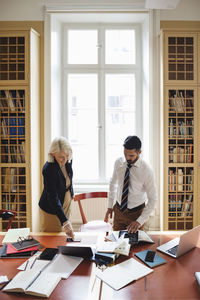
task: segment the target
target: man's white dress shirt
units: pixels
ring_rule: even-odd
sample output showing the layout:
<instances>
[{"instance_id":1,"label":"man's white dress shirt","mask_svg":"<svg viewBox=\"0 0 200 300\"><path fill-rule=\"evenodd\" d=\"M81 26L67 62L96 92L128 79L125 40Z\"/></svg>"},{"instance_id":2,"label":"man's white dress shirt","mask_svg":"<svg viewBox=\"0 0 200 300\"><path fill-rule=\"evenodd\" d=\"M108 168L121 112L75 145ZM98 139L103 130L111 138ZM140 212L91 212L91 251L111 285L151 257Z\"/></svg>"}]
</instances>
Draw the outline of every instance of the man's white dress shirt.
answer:
<instances>
[{"instance_id":1,"label":"man's white dress shirt","mask_svg":"<svg viewBox=\"0 0 200 300\"><path fill-rule=\"evenodd\" d=\"M145 201L146 205L141 215L137 220L142 226L145 223L154 209L157 201L157 192L153 172L148 164L143 160L139 156L139 159L134 163L130 169L129 182L128 204L127 206L129 210L140 205L142 205ZM124 177L126 169L127 163L124 157L117 159L115 163L113 174L110 181L109 189L108 204L108 208L113 208L115 202L121 203L122 194Z\"/></svg>"}]
</instances>

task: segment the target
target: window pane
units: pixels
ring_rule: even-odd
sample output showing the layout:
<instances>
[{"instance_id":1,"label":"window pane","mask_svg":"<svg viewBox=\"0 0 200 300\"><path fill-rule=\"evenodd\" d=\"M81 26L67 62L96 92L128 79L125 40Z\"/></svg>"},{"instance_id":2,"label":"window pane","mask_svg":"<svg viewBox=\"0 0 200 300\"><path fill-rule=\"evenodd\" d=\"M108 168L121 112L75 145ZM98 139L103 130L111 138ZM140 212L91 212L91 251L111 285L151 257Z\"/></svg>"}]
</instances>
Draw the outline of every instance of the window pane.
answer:
<instances>
[{"instance_id":1,"label":"window pane","mask_svg":"<svg viewBox=\"0 0 200 300\"><path fill-rule=\"evenodd\" d=\"M105 35L105 58L106 64L135 64L135 30L106 30Z\"/></svg>"},{"instance_id":2,"label":"window pane","mask_svg":"<svg viewBox=\"0 0 200 300\"><path fill-rule=\"evenodd\" d=\"M106 178L109 179L112 174L114 162L117 158L123 155L123 142L125 138L129 135L135 134L136 130L136 101L135 97L136 93L135 88L135 78L134 74L110 74L106 76L106 143Z\"/></svg>"},{"instance_id":3,"label":"window pane","mask_svg":"<svg viewBox=\"0 0 200 300\"><path fill-rule=\"evenodd\" d=\"M97 74L70 74L68 77L68 124L69 140L72 146L73 152L73 161L74 177L74 181L82 181L82 182L90 180L90 181L98 179L98 133L97 124L98 120L97 103L98 90L97 83Z\"/></svg>"},{"instance_id":4,"label":"window pane","mask_svg":"<svg viewBox=\"0 0 200 300\"><path fill-rule=\"evenodd\" d=\"M68 63L71 64L97 64L98 60L98 47L97 49L98 39L97 30L69 30L68 33Z\"/></svg>"}]
</instances>

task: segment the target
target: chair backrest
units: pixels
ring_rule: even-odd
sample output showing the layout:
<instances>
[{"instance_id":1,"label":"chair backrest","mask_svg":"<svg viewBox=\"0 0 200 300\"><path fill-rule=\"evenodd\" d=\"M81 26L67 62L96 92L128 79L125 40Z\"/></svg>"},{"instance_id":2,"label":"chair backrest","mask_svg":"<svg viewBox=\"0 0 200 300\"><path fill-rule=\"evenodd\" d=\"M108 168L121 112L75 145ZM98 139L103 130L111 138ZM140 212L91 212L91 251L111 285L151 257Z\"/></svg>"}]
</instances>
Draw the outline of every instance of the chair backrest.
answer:
<instances>
[{"instance_id":1,"label":"chair backrest","mask_svg":"<svg viewBox=\"0 0 200 300\"><path fill-rule=\"evenodd\" d=\"M87 193L83 193L75 195L74 200L74 201L78 201L79 208L83 224L86 224L87 222L87 220L85 216L81 202L83 200L94 198L106 198L108 197L108 193L106 192L89 192Z\"/></svg>"},{"instance_id":2,"label":"chair backrest","mask_svg":"<svg viewBox=\"0 0 200 300\"><path fill-rule=\"evenodd\" d=\"M0 209L0 216L2 219L3 220L8 220L8 224L6 230L10 229L12 222L14 219L16 215L16 212L11 210Z\"/></svg>"}]
</instances>

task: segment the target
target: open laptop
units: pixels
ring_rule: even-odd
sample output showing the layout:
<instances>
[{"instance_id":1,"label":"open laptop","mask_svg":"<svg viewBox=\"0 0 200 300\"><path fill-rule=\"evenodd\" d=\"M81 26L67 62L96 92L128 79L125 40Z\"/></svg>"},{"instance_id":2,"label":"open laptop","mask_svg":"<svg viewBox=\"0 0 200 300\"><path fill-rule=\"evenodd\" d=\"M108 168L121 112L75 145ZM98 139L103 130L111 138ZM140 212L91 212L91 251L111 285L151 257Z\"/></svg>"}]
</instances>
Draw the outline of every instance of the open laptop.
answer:
<instances>
[{"instance_id":1,"label":"open laptop","mask_svg":"<svg viewBox=\"0 0 200 300\"><path fill-rule=\"evenodd\" d=\"M180 236L180 238L176 238L162 245L157 247L157 251L158 250L162 252L175 258L176 258L182 255L196 247L199 238L200 230L200 225L188 231Z\"/></svg>"}]
</instances>

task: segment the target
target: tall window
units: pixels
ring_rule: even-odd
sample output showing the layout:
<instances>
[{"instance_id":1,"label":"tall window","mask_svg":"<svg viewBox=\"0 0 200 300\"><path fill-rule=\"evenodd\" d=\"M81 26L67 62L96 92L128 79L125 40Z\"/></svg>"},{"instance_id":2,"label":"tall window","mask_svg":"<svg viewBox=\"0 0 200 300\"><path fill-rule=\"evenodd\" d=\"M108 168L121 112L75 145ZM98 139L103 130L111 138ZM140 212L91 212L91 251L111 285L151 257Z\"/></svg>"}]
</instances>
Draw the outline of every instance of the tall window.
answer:
<instances>
[{"instance_id":1,"label":"tall window","mask_svg":"<svg viewBox=\"0 0 200 300\"><path fill-rule=\"evenodd\" d=\"M138 134L139 130L142 126L141 113L140 87L141 61L139 54L139 49L140 45L138 38L139 27L123 25L112 26L108 25L97 26L97 25L74 27L68 24L65 28L64 33L64 79L65 123L65 133L69 140L73 148L73 157L74 181L80 183L104 183L108 181L112 173L115 159L123 154L123 140L129 135Z\"/></svg>"}]
</instances>

